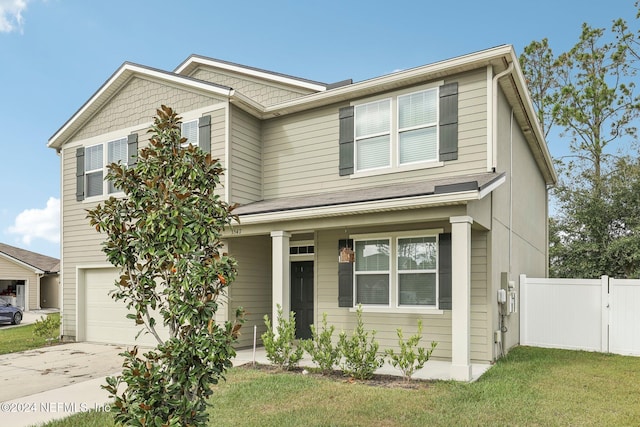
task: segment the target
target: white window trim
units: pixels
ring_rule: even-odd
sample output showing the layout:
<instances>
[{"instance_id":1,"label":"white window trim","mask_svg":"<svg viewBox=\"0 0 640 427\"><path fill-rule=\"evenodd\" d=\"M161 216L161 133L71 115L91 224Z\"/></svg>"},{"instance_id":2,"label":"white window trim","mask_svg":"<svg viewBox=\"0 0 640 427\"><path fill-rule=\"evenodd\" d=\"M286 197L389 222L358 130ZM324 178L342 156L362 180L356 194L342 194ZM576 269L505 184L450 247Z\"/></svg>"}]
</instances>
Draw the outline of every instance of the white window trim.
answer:
<instances>
[{"instance_id":1,"label":"white window trim","mask_svg":"<svg viewBox=\"0 0 640 427\"><path fill-rule=\"evenodd\" d=\"M444 314L444 310L439 308L439 268L439 247L436 258L436 280L435 284L436 290L436 306L425 306L403 305L399 305L399 284L398 277L399 273L397 256L398 246L398 240L402 238L436 237L436 245L439 245L439 235L445 231L441 228L436 229L427 229L408 231L383 233L360 234L348 236L353 240L355 249L356 241L371 240L380 240L387 239L390 243L390 250L389 291L389 305L369 305L361 304L363 312L384 313L399 313ZM354 264L353 289L353 300L355 305L356 297L356 270ZM355 312L357 309L357 305L350 308L350 312ZM379 272L376 274L382 274L387 272ZM374 272L368 272L367 273L374 274Z\"/></svg>"},{"instance_id":2,"label":"white window trim","mask_svg":"<svg viewBox=\"0 0 640 427\"><path fill-rule=\"evenodd\" d=\"M353 102L349 105L356 107L387 99L391 99L390 146L390 166L374 168L362 170L357 170L357 140L355 134L355 122L354 125L354 173L350 175L351 179L363 178L377 175L440 167L444 166L444 162L440 161L436 158L435 160L422 161L404 164L399 164L399 126L398 128L399 114L398 97L435 89L437 93L437 97L439 100L439 87L444 84L444 80L440 80L432 83L414 87L393 93L391 97L387 94L369 98L360 102ZM440 137L438 125L439 115L439 102L437 102L438 118L436 122L437 136L437 141L438 145L435 152L439 152L439 147ZM355 107L354 109L354 122L355 120Z\"/></svg>"},{"instance_id":3,"label":"white window trim","mask_svg":"<svg viewBox=\"0 0 640 427\"><path fill-rule=\"evenodd\" d=\"M105 179L108 171L107 166L109 164L108 155L109 144L116 141L125 140L125 145L127 142L127 136L107 140L108 141L90 145L84 147L86 157L86 150L96 146L102 146L102 170L103 186L101 195L89 196L85 195L88 191L87 174L97 172L101 169L89 170L85 169L84 174L85 197L84 198L83 203L88 203L106 200L111 196L118 197L124 195L124 192L120 191L109 193L109 182ZM127 165L127 161L120 164ZM128 161L128 146L127 148L127 159Z\"/></svg>"}]
</instances>

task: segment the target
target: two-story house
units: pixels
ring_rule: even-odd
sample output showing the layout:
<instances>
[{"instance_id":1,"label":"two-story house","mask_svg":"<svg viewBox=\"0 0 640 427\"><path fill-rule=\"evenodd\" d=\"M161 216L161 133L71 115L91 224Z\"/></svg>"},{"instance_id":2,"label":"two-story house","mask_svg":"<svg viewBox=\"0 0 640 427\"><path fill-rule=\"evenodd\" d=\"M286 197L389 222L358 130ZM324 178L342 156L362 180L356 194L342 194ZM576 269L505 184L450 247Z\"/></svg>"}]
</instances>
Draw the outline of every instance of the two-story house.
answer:
<instances>
[{"instance_id":1,"label":"two-story house","mask_svg":"<svg viewBox=\"0 0 640 427\"><path fill-rule=\"evenodd\" d=\"M422 318L425 342L438 341L433 357L451 361L451 377L468 381L472 363L490 363L520 340L517 314L517 283L508 283L520 274L543 277L547 267L547 188L557 180L513 47L502 46L360 82L322 83L194 55L170 72L125 62L49 140L49 146L59 153L62 171L62 241L63 333L66 340L132 344L136 327L123 317L123 304L113 302L107 294L118 275L99 248L104 238L88 225L86 210L118 191L103 180L108 162L127 162L148 139L147 132L157 107L166 103L183 116L183 136L220 159L225 169L223 198L241 205L236 211L242 223L227 235L226 247L239 263L238 279L229 289L228 304L218 313L222 321L242 305L250 314L244 328L264 332L263 315L274 317L277 304L296 313L298 337L308 337L310 324L319 322L325 312L330 325L349 331L354 327L356 306L362 305L366 328L375 329L382 349L397 346L396 328L411 335ZM251 345L253 334L249 331L240 338L239 347ZM506 292L505 304L499 304L500 288Z\"/></svg>"}]
</instances>

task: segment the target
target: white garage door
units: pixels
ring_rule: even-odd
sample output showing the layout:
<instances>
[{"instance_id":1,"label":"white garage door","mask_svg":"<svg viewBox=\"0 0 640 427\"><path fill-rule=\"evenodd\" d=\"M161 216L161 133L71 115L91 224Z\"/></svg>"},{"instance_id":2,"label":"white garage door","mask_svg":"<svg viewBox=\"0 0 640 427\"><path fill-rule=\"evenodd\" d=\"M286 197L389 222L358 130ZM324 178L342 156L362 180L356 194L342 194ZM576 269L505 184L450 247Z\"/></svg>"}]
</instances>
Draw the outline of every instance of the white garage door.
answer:
<instances>
[{"instance_id":1,"label":"white garage door","mask_svg":"<svg viewBox=\"0 0 640 427\"><path fill-rule=\"evenodd\" d=\"M124 301L114 301L108 293L115 288L114 283L118 275L118 270L111 268L85 270L84 278L85 302L85 341L115 344L156 346L157 342L152 335L142 333L136 341L135 337L140 328L134 324L133 320L125 318L128 312ZM168 330L162 329L160 334L163 339L168 338ZM156 320L161 323L159 315Z\"/></svg>"}]
</instances>

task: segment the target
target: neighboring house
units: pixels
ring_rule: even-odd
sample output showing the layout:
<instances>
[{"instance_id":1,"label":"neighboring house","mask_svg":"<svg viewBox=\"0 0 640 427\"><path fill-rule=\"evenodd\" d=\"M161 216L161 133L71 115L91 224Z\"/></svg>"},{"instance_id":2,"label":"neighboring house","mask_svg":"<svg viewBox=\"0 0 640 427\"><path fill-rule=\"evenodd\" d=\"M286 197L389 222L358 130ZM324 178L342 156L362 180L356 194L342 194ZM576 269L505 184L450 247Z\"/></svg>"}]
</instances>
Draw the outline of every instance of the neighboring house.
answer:
<instances>
[{"instance_id":1,"label":"neighboring house","mask_svg":"<svg viewBox=\"0 0 640 427\"><path fill-rule=\"evenodd\" d=\"M360 82L322 83L194 55L171 73L127 62L48 140L61 157L62 189L63 335L67 340L133 343L134 327L107 294L117 276L100 249L104 238L89 226L85 211L118 191L102 181L109 162L134 162L137 147L146 144L152 116L161 104L169 105L183 116L183 134L219 159L227 170L221 193L227 201L239 203L240 224L227 234L226 247L239 263L239 276L229 290L229 304L218 313L221 320L231 316L239 305L249 312L239 346L252 345L254 324L264 332L263 315L273 317L278 304L297 313L299 337L308 336L308 325L319 321L324 313L337 330L353 330L356 306L362 304L366 328L375 329L382 349L397 346L396 328L402 328L406 335L415 331L418 318L424 322L424 343L438 341L433 357L452 361L452 378L468 380L472 363L490 363L519 341L518 317L506 315L506 305L498 305L498 289L507 289L511 308L517 308L517 288L506 288L521 273L542 278L547 273L547 188L557 180L513 47L502 46Z\"/></svg>"},{"instance_id":2,"label":"neighboring house","mask_svg":"<svg viewBox=\"0 0 640 427\"><path fill-rule=\"evenodd\" d=\"M27 311L45 308L60 308L60 286L59 279L60 263L59 259L0 243L0 303L7 302L19 307Z\"/></svg>"}]
</instances>

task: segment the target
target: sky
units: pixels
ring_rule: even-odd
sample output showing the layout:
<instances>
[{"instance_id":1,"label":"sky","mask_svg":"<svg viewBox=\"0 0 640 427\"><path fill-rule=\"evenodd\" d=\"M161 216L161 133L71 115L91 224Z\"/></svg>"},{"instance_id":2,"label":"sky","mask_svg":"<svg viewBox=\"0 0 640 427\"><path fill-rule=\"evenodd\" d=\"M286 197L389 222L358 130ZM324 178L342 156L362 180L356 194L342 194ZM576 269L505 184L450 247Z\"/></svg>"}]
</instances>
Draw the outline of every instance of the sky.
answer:
<instances>
[{"instance_id":1,"label":"sky","mask_svg":"<svg viewBox=\"0 0 640 427\"><path fill-rule=\"evenodd\" d=\"M633 0L539 0L532 2L513 0L432 2L423 0L370 1L238 0L233 1L97 0L0 0L0 124L0 238L0 242L55 257L60 255L60 162L55 150L46 147L48 140L99 88L126 61L172 71L192 53L326 83L352 78L355 82L505 44L512 44L519 55L531 41L547 37L554 52L566 51L576 42L583 22L598 27L609 27L613 20L621 17L635 24ZM552 156L562 151L562 141L548 141Z\"/></svg>"}]
</instances>

